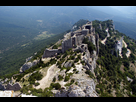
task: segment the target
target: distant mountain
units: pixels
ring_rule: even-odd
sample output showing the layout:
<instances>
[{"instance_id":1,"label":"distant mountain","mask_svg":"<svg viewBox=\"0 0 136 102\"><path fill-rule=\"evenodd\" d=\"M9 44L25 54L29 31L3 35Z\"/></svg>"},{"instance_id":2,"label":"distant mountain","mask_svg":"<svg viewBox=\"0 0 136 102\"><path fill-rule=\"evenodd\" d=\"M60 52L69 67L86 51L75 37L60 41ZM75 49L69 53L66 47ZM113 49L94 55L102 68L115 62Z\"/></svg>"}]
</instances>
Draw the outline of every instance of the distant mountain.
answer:
<instances>
[{"instance_id":1,"label":"distant mountain","mask_svg":"<svg viewBox=\"0 0 136 102\"><path fill-rule=\"evenodd\" d=\"M127 23L114 21L115 28L119 31L134 39L136 39L136 24L132 23Z\"/></svg>"},{"instance_id":2,"label":"distant mountain","mask_svg":"<svg viewBox=\"0 0 136 102\"><path fill-rule=\"evenodd\" d=\"M55 42L54 41L59 39L59 37L55 38L51 37L47 39L47 38L40 40L37 41L33 40L35 37L45 31L48 31L47 35L48 34L52 34L56 35L71 29L74 23L81 19L90 20L90 21L95 20L99 20L104 21L102 20L112 19L114 22L116 30L117 29L121 32L133 38L135 38L135 33L136 35L135 29L135 20L126 18L124 17L118 16L119 12L120 11L116 11L109 7L101 7L101 9L96 9L96 7L88 8L90 7L78 6L0 6L0 57L2 57L0 60L1 60L0 69L1 69L5 70L9 68L10 69L11 67L17 69L22 65L26 58L31 56L34 53L38 51L47 45L48 45ZM15 65L16 60L20 62L20 64ZM1 50L5 51L5 53L1 54ZM9 70L4 73L3 74L7 73L10 71ZM63 36L64 33L60 35ZM53 38L54 40L49 40ZM111 14L110 10L112 10ZM13 58L14 56L14 60L13 62Z\"/></svg>"},{"instance_id":3,"label":"distant mountain","mask_svg":"<svg viewBox=\"0 0 136 102\"><path fill-rule=\"evenodd\" d=\"M121 12L128 18L134 19L136 12L136 6L112 6L110 7Z\"/></svg>"},{"instance_id":4,"label":"distant mountain","mask_svg":"<svg viewBox=\"0 0 136 102\"><path fill-rule=\"evenodd\" d=\"M101 11L102 12L115 16L119 16L124 17L122 12L109 6L87 6L90 8Z\"/></svg>"},{"instance_id":5,"label":"distant mountain","mask_svg":"<svg viewBox=\"0 0 136 102\"><path fill-rule=\"evenodd\" d=\"M97 19L102 20L109 19L112 17L109 15L96 10L85 7L79 6L80 7L74 6L0 6L0 41L1 45L0 50L4 50L8 47L10 47L18 43L21 44L22 44L33 39L33 38L39 34L39 32L47 31L50 33L58 34L65 31L66 30L70 29L73 24L80 19L86 19L93 20Z\"/></svg>"}]
</instances>

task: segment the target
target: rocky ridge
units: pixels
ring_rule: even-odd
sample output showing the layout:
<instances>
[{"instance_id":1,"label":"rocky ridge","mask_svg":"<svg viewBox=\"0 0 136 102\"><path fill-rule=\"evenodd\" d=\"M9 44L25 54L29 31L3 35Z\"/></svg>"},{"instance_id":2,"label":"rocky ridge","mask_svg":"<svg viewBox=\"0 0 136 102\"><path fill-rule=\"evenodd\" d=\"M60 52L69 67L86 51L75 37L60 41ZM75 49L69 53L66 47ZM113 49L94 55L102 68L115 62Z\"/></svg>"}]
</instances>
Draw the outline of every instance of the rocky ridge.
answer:
<instances>
[{"instance_id":1,"label":"rocky ridge","mask_svg":"<svg viewBox=\"0 0 136 102\"><path fill-rule=\"evenodd\" d=\"M21 93L26 94L33 94L31 95L50 97L50 96L59 97L96 97L103 96L108 94L109 95L113 94L114 97L118 94L116 89L115 88L121 81L121 92L123 92L123 84L126 84L125 79L119 80L121 79L117 78L114 80L114 76L111 79L110 74L115 74L114 73L109 73L110 71L106 67L108 66L107 64L104 59L108 59L106 55L110 56L112 59L118 59L114 56L112 57L110 51L103 55L102 56L101 52L104 53L105 52L101 50L100 50L101 56L98 58L99 53L99 46L103 46L103 48L100 48L100 49L104 49L104 47L105 46L110 45L108 41L113 39L115 35L111 34L115 31L109 27L103 27L100 23L99 25L99 29L104 32L106 32L107 39L105 44L101 44L99 41L99 34L95 33L95 29L89 22L78 29L77 31L67 33L62 40L59 41L55 44L62 45L63 46L59 46L58 49L52 49L54 45L49 48L50 49L45 49L44 53L41 59L39 60L35 60L31 62L27 62L32 58L30 57L27 59L25 64L20 68L20 74L15 76L13 80L19 80L20 85L22 85ZM94 45L96 49L90 50L90 46L89 43L83 43L83 39L86 39ZM125 78L130 82L132 82L134 78L129 77ZM112 61L111 63L107 63L111 65L109 68L112 67ZM116 72L115 71L116 76L120 74L116 74L120 71ZM67 49L66 46L70 47L72 48ZM102 66L103 62L106 66ZM42 78L36 78L41 76L42 74ZM64 52L62 54L62 48ZM128 96L125 93L124 96ZM115 70L116 66L115 68L112 70ZM115 43L115 41L112 42ZM37 67L32 67L35 66ZM116 69L117 70L120 68ZM112 92L110 91L113 90ZM46 95L43 94L45 93Z\"/></svg>"}]
</instances>

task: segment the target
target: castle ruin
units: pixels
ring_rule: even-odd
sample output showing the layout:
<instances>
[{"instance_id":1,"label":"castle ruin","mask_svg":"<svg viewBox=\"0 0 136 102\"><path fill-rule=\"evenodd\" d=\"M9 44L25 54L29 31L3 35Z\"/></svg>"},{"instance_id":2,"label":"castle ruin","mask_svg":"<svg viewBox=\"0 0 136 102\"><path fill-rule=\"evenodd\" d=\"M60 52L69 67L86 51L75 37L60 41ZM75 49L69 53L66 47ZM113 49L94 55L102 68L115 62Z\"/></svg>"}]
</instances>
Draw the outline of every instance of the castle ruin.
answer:
<instances>
[{"instance_id":1,"label":"castle ruin","mask_svg":"<svg viewBox=\"0 0 136 102\"><path fill-rule=\"evenodd\" d=\"M76 49L77 48L81 45L83 40L86 35L92 43L96 46L97 50L97 55L99 51L99 38L98 34L95 34L95 28L93 28L92 23L93 22L87 22L86 24L81 27L79 27L81 28L77 30L73 32L73 31L70 32L65 35L64 36L64 40L63 38L61 49L45 49L44 53L42 57L45 58L49 57L53 57L58 54L61 53L63 53L70 48Z\"/></svg>"}]
</instances>

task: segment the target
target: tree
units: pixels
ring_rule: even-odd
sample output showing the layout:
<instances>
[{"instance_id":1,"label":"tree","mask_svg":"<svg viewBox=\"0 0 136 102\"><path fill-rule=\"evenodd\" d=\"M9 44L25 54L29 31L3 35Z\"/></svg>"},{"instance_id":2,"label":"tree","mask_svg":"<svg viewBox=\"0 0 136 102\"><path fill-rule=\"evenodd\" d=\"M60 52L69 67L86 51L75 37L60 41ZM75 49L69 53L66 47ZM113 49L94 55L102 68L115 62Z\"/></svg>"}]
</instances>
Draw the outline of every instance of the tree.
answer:
<instances>
[{"instance_id":1,"label":"tree","mask_svg":"<svg viewBox=\"0 0 136 102\"><path fill-rule=\"evenodd\" d=\"M55 88L57 90L61 88L61 85L58 83L51 83L50 86L50 88Z\"/></svg>"},{"instance_id":2,"label":"tree","mask_svg":"<svg viewBox=\"0 0 136 102\"><path fill-rule=\"evenodd\" d=\"M64 82L68 81L70 78L69 76L65 76Z\"/></svg>"}]
</instances>

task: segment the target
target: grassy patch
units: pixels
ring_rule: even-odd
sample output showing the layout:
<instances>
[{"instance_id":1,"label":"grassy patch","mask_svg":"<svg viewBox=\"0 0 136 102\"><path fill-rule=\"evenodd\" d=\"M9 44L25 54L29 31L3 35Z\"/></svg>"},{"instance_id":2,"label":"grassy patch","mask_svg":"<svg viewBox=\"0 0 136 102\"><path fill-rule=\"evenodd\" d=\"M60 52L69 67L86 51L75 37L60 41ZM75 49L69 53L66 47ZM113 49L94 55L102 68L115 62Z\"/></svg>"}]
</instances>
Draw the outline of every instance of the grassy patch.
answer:
<instances>
[{"instance_id":1,"label":"grassy patch","mask_svg":"<svg viewBox=\"0 0 136 102\"><path fill-rule=\"evenodd\" d=\"M55 34L50 33L52 34L48 34L47 31L43 31L45 32L42 32L42 34L38 35L33 39L36 40L42 40L49 37L53 36Z\"/></svg>"}]
</instances>

